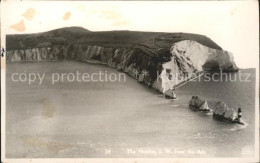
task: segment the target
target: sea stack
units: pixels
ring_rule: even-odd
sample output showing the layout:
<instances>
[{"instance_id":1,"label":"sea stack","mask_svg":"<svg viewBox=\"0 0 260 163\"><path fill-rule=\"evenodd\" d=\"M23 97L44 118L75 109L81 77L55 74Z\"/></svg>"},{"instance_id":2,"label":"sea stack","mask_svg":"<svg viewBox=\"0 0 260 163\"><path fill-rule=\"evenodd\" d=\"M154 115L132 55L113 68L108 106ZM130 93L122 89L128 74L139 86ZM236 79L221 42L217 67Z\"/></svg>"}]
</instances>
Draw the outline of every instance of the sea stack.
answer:
<instances>
[{"instance_id":1,"label":"sea stack","mask_svg":"<svg viewBox=\"0 0 260 163\"><path fill-rule=\"evenodd\" d=\"M238 115L236 111L232 108L230 108L223 102L220 101L214 106L213 111L213 117L214 117L219 120L228 121L235 123L241 124L245 124L238 119Z\"/></svg>"},{"instance_id":2,"label":"sea stack","mask_svg":"<svg viewBox=\"0 0 260 163\"><path fill-rule=\"evenodd\" d=\"M197 96L192 96L191 100L189 102L189 107L194 110L198 111L209 112L210 110L210 109L206 100L203 100Z\"/></svg>"}]
</instances>

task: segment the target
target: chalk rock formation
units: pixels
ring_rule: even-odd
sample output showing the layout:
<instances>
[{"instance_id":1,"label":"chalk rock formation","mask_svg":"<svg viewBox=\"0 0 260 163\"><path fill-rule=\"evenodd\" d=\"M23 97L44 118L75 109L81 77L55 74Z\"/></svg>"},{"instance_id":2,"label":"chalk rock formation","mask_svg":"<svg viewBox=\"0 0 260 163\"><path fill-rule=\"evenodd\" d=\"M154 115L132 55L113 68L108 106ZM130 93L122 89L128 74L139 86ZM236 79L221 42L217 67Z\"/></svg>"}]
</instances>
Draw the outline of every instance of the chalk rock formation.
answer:
<instances>
[{"instance_id":1,"label":"chalk rock formation","mask_svg":"<svg viewBox=\"0 0 260 163\"><path fill-rule=\"evenodd\" d=\"M199 72L206 71L215 71L219 70L228 71L237 71L238 69L233 59L233 55L226 51L215 49L210 48L191 40L186 40L173 44L170 50L172 56L170 61L162 64L162 72L161 72L158 80L154 83L154 87L158 88L163 93L169 90L174 90L178 85L182 84L189 79L197 76Z\"/></svg>"},{"instance_id":2,"label":"chalk rock formation","mask_svg":"<svg viewBox=\"0 0 260 163\"><path fill-rule=\"evenodd\" d=\"M138 80L138 82L143 83L151 87L153 81L155 81L157 77L157 71L160 71L160 62L155 59L157 55L145 47L139 46L134 46L130 48L126 47L121 47L115 48L100 46L84 44L74 44L68 48L68 52L67 53L66 58L69 59L84 61L103 64L113 67L117 68L117 70L127 73L131 76Z\"/></svg>"},{"instance_id":3,"label":"chalk rock formation","mask_svg":"<svg viewBox=\"0 0 260 163\"><path fill-rule=\"evenodd\" d=\"M64 59L64 55L66 52L66 47L62 46L52 46L50 47L38 48L14 50L9 50L7 51L6 60L7 62L11 62L28 61L53 61L62 60Z\"/></svg>"},{"instance_id":4,"label":"chalk rock formation","mask_svg":"<svg viewBox=\"0 0 260 163\"><path fill-rule=\"evenodd\" d=\"M214 116L220 119L224 119L234 122L238 117L237 112L233 109L228 107L225 103L220 101L221 102L219 102L214 106L213 111L213 116Z\"/></svg>"},{"instance_id":5,"label":"chalk rock formation","mask_svg":"<svg viewBox=\"0 0 260 163\"><path fill-rule=\"evenodd\" d=\"M195 110L202 111L206 111L206 112L210 111L210 109L206 100L203 100L201 99L197 96L192 96L191 101L190 99L189 104L190 108Z\"/></svg>"},{"instance_id":6,"label":"chalk rock formation","mask_svg":"<svg viewBox=\"0 0 260 163\"><path fill-rule=\"evenodd\" d=\"M174 33L166 36L161 33L138 32L130 31L120 31L94 32L86 31L82 28L73 27L69 28L60 29L38 34L14 35L7 37L7 51L6 62L25 61L54 61L67 59L68 60L76 60L102 64L117 68L117 70L124 72L135 78L138 82L142 83L158 90L167 96L175 98L174 89L185 83L189 80L199 75L204 71L214 71L218 70L229 71L237 71L238 69L234 63L232 54L221 49L218 45L208 38L202 35L179 33ZM168 44L162 48L154 46L157 45L155 39Z\"/></svg>"}]
</instances>

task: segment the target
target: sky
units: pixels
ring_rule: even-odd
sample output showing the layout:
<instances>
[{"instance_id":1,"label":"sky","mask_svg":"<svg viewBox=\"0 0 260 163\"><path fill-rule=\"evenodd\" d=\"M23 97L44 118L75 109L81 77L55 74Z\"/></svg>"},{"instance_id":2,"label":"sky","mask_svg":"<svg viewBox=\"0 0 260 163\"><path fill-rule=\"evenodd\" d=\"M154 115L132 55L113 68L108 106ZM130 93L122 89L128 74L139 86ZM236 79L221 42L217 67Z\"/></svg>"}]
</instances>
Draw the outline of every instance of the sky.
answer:
<instances>
[{"instance_id":1,"label":"sky","mask_svg":"<svg viewBox=\"0 0 260 163\"><path fill-rule=\"evenodd\" d=\"M115 1L60 1L31 1L9 0L5 0L1 2L1 31L3 35L8 34L17 34L41 32L63 27L74 26L80 26L92 31L126 30L137 31L170 32L183 32L200 34L205 35L210 38L224 49L232 53L235 61L240 68L259 68L259 26L258 1L252 1L185 1L145 1L141 2L133 1L127 1L123 2Z\"/></svg>"}]
</instances>

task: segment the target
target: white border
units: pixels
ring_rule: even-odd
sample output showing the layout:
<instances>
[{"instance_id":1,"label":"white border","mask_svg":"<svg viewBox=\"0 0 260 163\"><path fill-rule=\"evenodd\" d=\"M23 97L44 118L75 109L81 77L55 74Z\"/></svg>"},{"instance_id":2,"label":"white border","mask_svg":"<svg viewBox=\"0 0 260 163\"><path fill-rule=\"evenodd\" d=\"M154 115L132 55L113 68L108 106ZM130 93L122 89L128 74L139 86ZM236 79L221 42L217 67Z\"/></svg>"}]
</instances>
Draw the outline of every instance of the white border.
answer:
<instances>
[{"instance_id":1,"label":"white border","mask_svg":"<svg viewBox=\"0 0 260 163\"><path fill-rule=\"evenodd\" d=\"M240 163L249 162L259 162L259 99L259 85L259 69L256 69L256 81L255 110L255 158L64 158L36 159L32 158L22 159L11 159L5 158L5 128L6 94L6 80L5 82L6 69L1 67L1 162L19 162L23 163L28 162L53 162L57 163L72 162L92 162L99 163L108 162L115 163L113 162L135 163L139 163L146 162L150 163L157 162L164 162L164 163L176 161L179 162L242 162ZM6 44L5 39L5 32L1 29L1 46L4 48ZM5 62L5 57L1 57L1 61L4 60ZM1 17L4 13L1 12ZM1 10L2 12L2 4L1 6ZM258 22L258 28L259 26L259 20ZM259 47L258 50L259 52Z\"/></svg>"}]
</instances>

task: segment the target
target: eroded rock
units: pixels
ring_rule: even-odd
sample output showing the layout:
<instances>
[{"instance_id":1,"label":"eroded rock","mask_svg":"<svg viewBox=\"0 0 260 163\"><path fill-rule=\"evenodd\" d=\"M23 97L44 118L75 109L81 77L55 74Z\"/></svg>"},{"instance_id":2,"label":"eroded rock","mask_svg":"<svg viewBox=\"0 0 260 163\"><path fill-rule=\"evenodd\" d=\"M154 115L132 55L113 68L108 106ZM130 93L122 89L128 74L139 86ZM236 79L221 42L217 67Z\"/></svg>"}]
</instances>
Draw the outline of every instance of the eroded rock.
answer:
<instances>
[{"instance_id":1,"label":"eroded rock","mask_svg":"<svg viewBox=\"0 0 260 163\"><path fill-rule=\"evenodd\" d=\"M235 63L234 63L232 54L226 51L219 49L213 49L191 40L183 40L185 41L175 42L170 49L158 50L157 51L148 47L142 45L120 46L106 46L95 43L82 43L77 42L69 44L48 46L49 47L41 47L13 50L8 50L6 60L10 62L17 61L54 61L66 59L71 60L77 60L103 64L117 68L117 70L124 72L135 78L139 82L158 90L168 97L175 98L174 89L178 86L184 84L191 79L197 76L204 71L213 71L217 70L230 71L237 71L238 69Z\"/></svg>"},{"instance_id":2,"label":"eroded rock","mask_svg":"<svg viewBox=\"0 0 260 163\"><path fill-rule=\"evenodd\" d=\"M213 110L213 116L216 118L220 120L224 120L229 121L235 123L243 124L243 122L238 118L238 114L237 113L233 108L229 108L224 102L219 101L214 107Z\"/></svg>"},{"instance_id":3,"label":"eroded rock","mask_svg":"<svg viewBox=\"0 0 260 163\"><path fill-rule=\"evenodd\" d=\"M210 111L210 109L208 105L207 101L202 99L197 96L192 96L191 100L189 102L189 107L194 110L208 112Z\"/></svg>"},{"instance_id":4,"label":"eroded rock","mask_svg":"<svg viewBox=\"0 0 260 163\"><path fill-rule=\"evenodd\" d=\"M172 55L170 61L162 64L163 69L159 76L161 83L156 83L162 85L156 87L162 87L162 92L166 92L168 90L174 90L175 87L188 81L188 79L193 78L199 75L199 72L206 71L215 71L219 70L228 71L238 71L237 67L233 60L233 55L226 51L215 49L210 48L191 40L186 40L173 44L170 51Z\"/></svg>"}]
</instances>

